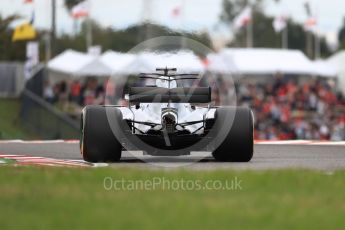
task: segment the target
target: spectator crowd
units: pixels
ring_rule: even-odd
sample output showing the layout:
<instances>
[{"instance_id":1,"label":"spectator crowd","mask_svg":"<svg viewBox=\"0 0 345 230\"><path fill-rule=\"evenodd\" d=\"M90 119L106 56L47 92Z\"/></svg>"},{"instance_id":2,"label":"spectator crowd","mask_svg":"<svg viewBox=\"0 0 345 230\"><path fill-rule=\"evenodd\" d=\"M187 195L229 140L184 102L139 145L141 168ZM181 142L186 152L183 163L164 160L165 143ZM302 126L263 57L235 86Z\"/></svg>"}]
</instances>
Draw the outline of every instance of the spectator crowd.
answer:
<instances>
[{"instance_id":1,"label":"spectator crowd","mask_svg":"<svg viewBox=\"0 0 345 230\"><path fill-rule=\"evenodd\" d=\"M248 106L253 110L255 119L255 139L264 140L291 140L295 139L314 140L332 140L336 141L345 140L345 97L340 93L336 92L335 87L325 80L314 80L303 83L299 83L294 79L287 80L282 78L278 78L268 83L239 83L237 87L237 95L238 105ZM116 91L121 91L111 82L105 81L101 82L96 78L91 78L83 82L79 81L75 81L68 85L64 80L51 86L47 83L44 88L43 97L50 103L59 105L63 110L67 111L71 104L76 109L78 114L85 105L110 103L107 97L113 97ZM121 101L111 102L118 105Z\"/></svg>"},{"instance_id":2,"label":"spectator crowd","mask_svg":"<svg viewBox=\"0 0 345 230\"><path fill-rule=\"evenodd\" d=\"M104 104L105 84L99 83L96 78L89 78L83 85L80 80L76 80L69 84L65 81L61 81L57 83L52 86L48 83L44 86L43 95L44 99L53 104L57 103L62 104L74 103L76 105L82 106L94 104Z\"/></svg>"},{"instance_id":3,"label":"spectator crowd","mask_svg":"<svg viewBox=\"0 0 345 230\"><path fill-rule=\"evenodd\" d=\"M241 84L238 88L238 94L239 104L248 106L253 109L255 117L255 139L270 140L289 140L294 139L317 140L332 140L336 141L345 140L345 100L344 95L336 92L331 84L324 80L315 80L297 84L296 80L285 80L278 78L272 82L264 84Z\"/></svg>"}]
</instances>

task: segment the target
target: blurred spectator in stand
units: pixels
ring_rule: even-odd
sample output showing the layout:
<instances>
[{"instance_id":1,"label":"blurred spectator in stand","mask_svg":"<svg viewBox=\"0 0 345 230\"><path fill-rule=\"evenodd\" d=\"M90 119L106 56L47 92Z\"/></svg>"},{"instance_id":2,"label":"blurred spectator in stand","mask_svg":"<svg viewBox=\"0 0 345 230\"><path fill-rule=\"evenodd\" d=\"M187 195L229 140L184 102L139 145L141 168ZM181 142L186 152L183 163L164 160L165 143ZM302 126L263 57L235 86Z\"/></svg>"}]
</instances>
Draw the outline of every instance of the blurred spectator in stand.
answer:
<instances>
[{"instance_id":1,"label":"blurred spectator in stand","mask_svg":"<svg viewBox=\"0 0 345 230\"><path fill-rule=\"evenodd\" d=\"M53 103L58 103L59 99L60 87L59 83L55 83L57 84L54 84L53 89L54 98Z\"/></svg>"},{"instance_id":2,"label":"blurred spectator in stand","mask_svg":"<svg viewBox=\"0 0 345 230\"><path fill-rule=\"evenodd\" d=\"M62 110L66 111L68 106L68 98L67 85L66 81L61 81L58 85L58 100L59 106Z\"/></svg>"},{"instance_id":3,"label":"blurred spectator in stand","mask_svg":"<svg viewBox=\"0 0 345 230\"><path fill-rule=\"evenodd\" d=\"M337 122L333 128L331 138L331 140L336 141L338 141L345 140L345 115L342 115Z\"/></svg>"},{"instance_id":4,"label":"blurred spectator in stand","mask_svg":"<svg viewBox=\"0 0 345 230\"><path fill-rule=\"evenodd\" d=\"M76 80L71 84L70 89L70 101L74 103L82 105L80 104L82 104L80 98L81 100L81 85L80 81Z\"/></svg>"},{"instance_id":5,"label":"blurred spectator in stand","mask_svg":"<svg viewBox=\"0 0 345 230\"><path fill-rule=\"evenodd\" d=\"M52 104L55 102L55 98L53 90L53 87L48 83L50 82L46 81L44 82L43 97L47 102L48 102Z\"/></svg>"},{"instance_id":6,"label":"blurred spectator in stand","mask_svg":"<svg viewBox=\"0 0 345 230\"><path fill-rule=\"evenodd\" d=\"M83 105L91 105L95 104L96 94L97 83L97 79L93 78L89 78L86 82L86 86L84 87L83 94Z\"/></svg>"},{"instance_id":7,"label":"blurred spectator in stand","mask_svg":"<svg viewBox=\"0 0 345 230\"><path fill-rule=\"evenodd\" d=\"M116 104L117 100L116 99L116 86L114 82L114 80L109 78L108 80L104 82L105 96L105 102L103 102L107 105L112 105Z\"/></svg>"},{"instance_id":8,"label":"blurred spectator in stand","mask_svg":"<svg viewBox=\"0 0 345 230\"><path fill-rule=\"evenodd\" d=\"M94 104L103 105L104 105L105 101L105 93L104 86L101 84L97 86L96 89L96 94L95 92L96 99Z\"/></svg>"}]
</instances>

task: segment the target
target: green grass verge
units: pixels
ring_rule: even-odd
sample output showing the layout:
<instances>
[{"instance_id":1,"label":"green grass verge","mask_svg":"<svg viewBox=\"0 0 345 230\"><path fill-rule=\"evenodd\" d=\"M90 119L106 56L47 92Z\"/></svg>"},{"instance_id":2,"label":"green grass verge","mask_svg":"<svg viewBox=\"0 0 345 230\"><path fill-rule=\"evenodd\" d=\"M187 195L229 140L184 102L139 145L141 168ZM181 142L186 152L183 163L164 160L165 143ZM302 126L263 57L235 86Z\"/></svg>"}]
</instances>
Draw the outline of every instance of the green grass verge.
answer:
<instances>
[{"instance_id":1,"label":"green grass verge","mask_svg":"<svg viewBox=\"0 0 345 230\"><path fill-rule=\"evenodd\" d=\"M7 167L0 167L0 223L1 229L88 229L92 228L111 229L227 229L235 228L246 229L252 228L278 229L291 229L295 228L304 229L337 229L345 225L345 172L335 172L332 176L321 172L298 170L266 171L261 172L239 171L178 171L142 170L123 168L116 169L110 168L87 169L47 168ZM234 190L163 190L163 184L152 190L105 190L103 184L105 176L120 180L124 178L127 182L134 181L153 181L159 178L169 181L185 179L185 181L198 180L204 183L209 180L225 182L237 178L241 181L242 189Z\"/></svg>"},{"instance_id":2,"label":"green grass verge","mask_svg":"<svg viewBox=\"0 0 345 230\"><path fill-rule=\"evenodd\" d=\"M0 99L0 139L33 139L37 136L32 133L27 131L21 127L19 116L20 106L20 100L16 99Z\"/></svg>"}]
</instances>

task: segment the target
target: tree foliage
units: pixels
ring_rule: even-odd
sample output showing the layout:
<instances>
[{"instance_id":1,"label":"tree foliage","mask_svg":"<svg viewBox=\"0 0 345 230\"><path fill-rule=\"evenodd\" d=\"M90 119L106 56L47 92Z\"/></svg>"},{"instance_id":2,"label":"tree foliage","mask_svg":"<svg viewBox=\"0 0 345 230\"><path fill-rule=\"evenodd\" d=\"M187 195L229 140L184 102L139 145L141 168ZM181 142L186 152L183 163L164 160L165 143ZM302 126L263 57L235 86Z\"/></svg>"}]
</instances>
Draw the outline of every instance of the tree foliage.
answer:
<instances>
[{"instance_id":1,"label":"tree foliage","mask_svg":"<svg viewBox=\"0 0 345 230\"><path fill-rule=\"evenodd\" d=\"M69 10L71 10L73 7L74 6L83 1L84 0L64 0L66 8Z\"/></svg>"},{"instance_id":2,"label":"tree foliage","mask_svg":"<svg viewBox=\"0 0 345 230\"><path fill-rule=\"evenodd\" d=\"M341 28L339 31L338 36L339 45L340 49L345 49L345 18L344 18L342 27Z\"/></svg>"},{"instance_id":3,"label":"tree foliage","mask_svg":"<svg viewBox=\"0 0 345 230\"><path fill-rule=\"evenodd\" d=\"M103 50L107 50L109 49L122 52L126 52L137 45L141 42L146 40L152 38L160 36L180 36L182 35L192 39L200 42L207 46L210 46L210 39L206 33L194 34L196 33L182 33L168 29L167 27L162 26L153 24L149 24L135 25L122 30L116 30L109 28L104 28L97 23L96 21L92 21L92 31L94 43L96 45L101 45ZM68 35L64 35L57 39L56 49L58 53L70 48L82 51L86 51L86 25L85 22L82 26L81 32L74 36ZM149 33L145 32L149 30Z\"/></svg>"},{"instance_id":4,"label":"tree foliage","mask_svg":"<svg viewBox=\"0 0 345 230\"><path fill-rule=\"evenodd\" d=\"M26 51L25 46L25 42L12 42L12 38L13 30L10 26L13 22L19 18L19 16L15 15L13 15L8 17L4 18L0 16L0 60L3 61L24 61L26 57L25 53Z\"/></svg>"},{"instance_id":5,"label":"tree foliage","mask_svg":"<svg viewBox=\"0 0 345 230\"><path fill-rule=\"evenodd\" d=\"M222 5L222 12L220 16L221 21L227 24L231 25L235 17L242 11L244 7L248 6L250 4L252 7L254 12L262 12L262 4L263 0L256 0L253 2L249 0L223 0Z\"/></svg>"},{"instance_id":6,"label":"tree foliage","mask_svg":"<svg viewBox=\"0 0 345 230\"><path fill-rule=\"evenodd\" d=\"M91 21L94 44L101 46L103 50L109 50L109 49L117 51L126 52L141 42L147 39L160 36L184 36L200 42L207 46L210 46L210 40L207 33L202 33L198 34L192 33L183 33L171 30L166 27L152 24L135 25L121 30L117 30L110 28L104 28L95 21ZM18 16L14 15L6 18L0 17L0 60L7 61L26 61L26 41L12 42L13 28L10 28L11 23L19 18ZM56 55L68 49L74 49L84 52L87 50L86 45L86 22L83 22L81 31L75 35L65 34L57 37L55 43ZM44 60L45 41L43 35L47 32L42 31L38 31L38 35L37 39L40 44L40 56L41 60Z\"/></svg>"},{"instance_id":7,"label":"tree foliage","mask_svg":"<svg viewBox=\"0 0 345 230\"><path fill-rule=\"evenodd\" d=\"M266 15L263 11L262 5L264 1L262 0L257 0L251 3L251 5L253 8L253 47L282 48L282 34L275 32L272 26L274 18ZM290 19L288 22L288 49L297 49L306 52L306 33L302 25L297 23ZM223 10L220 17L221 21L231 26L235 17L237 16L250 1L248 0L223 0ZM237 31L234 31L234 39L227 45L237 47L246 47L246 28L242 28ZM321 52L321 56L327 56L331 53L327 45L325 38L320 39ZM313 46L316 39L313 36Z\"/></svg>"}]
</instances>

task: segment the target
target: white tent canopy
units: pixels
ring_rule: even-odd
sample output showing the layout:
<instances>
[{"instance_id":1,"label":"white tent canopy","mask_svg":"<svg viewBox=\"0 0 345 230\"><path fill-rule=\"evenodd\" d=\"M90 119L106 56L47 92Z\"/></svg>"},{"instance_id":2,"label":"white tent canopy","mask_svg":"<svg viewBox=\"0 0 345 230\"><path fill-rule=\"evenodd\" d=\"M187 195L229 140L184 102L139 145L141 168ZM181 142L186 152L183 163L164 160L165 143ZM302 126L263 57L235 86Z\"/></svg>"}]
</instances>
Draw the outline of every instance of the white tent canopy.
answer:
<instances>
[{"instance_id":1,"label":"white tent canopy","mask_svg":"<svg viewBox=\"0 0 345 230\"><path fill-rule=\"evenodd\" d=\"M338 73L345 73L345 51L341 51L331 56L328 60L327 58L327 63L331 65L335 68Z\"/></svg>"},{"instance_id":2,"label":"white tent canopy","mask_svg":"<svg viewBox=\"0 0 345 230\"><path fill-rule=\"evenodd\" d=\"M223 56L219 54L211 53L207 55L207 61L206 66L207 64L207 70L218 73L225 74L237 73L238 71L238 69L233 61L231 57Z\"/></svg>"},{"instance_id":3,"label":"white tent canopy","mask_svg":"<svg viewBox=\"0 0 345 230\"><path fill-rule=\"evenodd\" d=\"M212 53L207 56L207 62L203 63L200 58L190 51L169 52L161 53L145 52L137 54L115 52L110 50L106 52L100 57L87 54L71 50L67 50L53 59L47 64L50 70L78 77L83 76L109 76L112 74L137 74L141 72L155 72L156 68L172 67L177 68L178 72L201 72L207 70L220 73L233 73L259 75L275 74L279 72L286 74L301 74L333 77L335 74L340 72L345 73L344 66L345 52L334 57L327 61L319 61L311 62L301 51L295 50L271 49L261 48L231 48L222 50L220 53Z\"/></svg>"},{"instance_id":4,"label":"white tent canopy","mask_svg":"<svg viewBox=\"0 0 345 230\"><path fill-rule=\"evenodd\" d=\"M129 74L134 72L131 69L131 63L136 59L136 55L128 53L122 53L110 50L108 50L101 56L100 60L112 70L113 74Z\"/></svg>"},{"instance_id":5,"label":"white tent canopy","mask_svg":"<svg viewBox=\"0 0 345 230\"><path fill-rule=\"evenodd\" d=\"M313 63L315 73L320 76L331 77L333 77L337 75L337 73L336 68L335 68L327 62L324 60L320 60L322 59L311 62Z\"/></svg>"},{"instance_id":6,"label":"white tent canopy","mask_svg":"<svg viewBox=\"0 0 345 230\"><path fill-rule=\"evenodd\" d=\"M328 60L327 58L326 63L330 65L336 69L336 71L338 78L338 86L340 90L344 93L345 93L345 51L341 51L331 56Z\"/></svg>"},{"instance_id":7,"label":"white tent canopy","mask_svg":"<svg viewBox=\"0 0 345 230\"><path fill-rule=\"evenodd\" d=\"M177 72L200 72L205 70L204 66L198 56L191 52L181 51L180 52L174 53L167 52L165 53L157 53L145 52L137 54L137 57L131 62L130 66L133 72L155 72L157 68L166 68L164 67L173 68L177 68Z\"/></svg>"},{"instance_id":8,"label":"white tent canopy","mask_svg":"<svg viewBox=\"0 0 345 230\"><path fill-rule=\"evenodd\" d=\"M145 52L137 54L126 53L122 53L109 50L99 57L71 50L66 50L66 51L57 56L48 63L48 68L53 71L77 77L84 76L109 76L113 74L137 74L143 72L155 72L157 67L158 68L166 67L175 68L180 72L200 72L206 69L205 68L198 56L191 52L183 51L172 53L167 52L163 53L157 53Z\"/></svg>"},{"instance_id":9,"label":"white tent canopy","mask_svg":"<svg viewBox=\"0 0 345 230\"><path fill-rule=\"evenodd\" d=\"M48 63L48 67L50 70L78 77L83 76L109 76L113 71L105 64L98 57L83 53L72 50L66 50L66 51L57 56Z\"/></svg>"},{"instance_id":10,"label":"white tent canopy","mask_svg":"<svg viewBox=\"0 0 345 230\"><path fill-rule=\"evenodd\" d=\"M202 63L198 57L192 52L182 51L175 53L164 52L164 53L143 52L138 54L125 53L121 53L109 50L110 51L105 52L101 57L102 62L112 69L114 74L135 74L143 72L155 72L156 68L168 67L172 68L176 68L180 72L199 72L205 69Z\"/></svg>"},{"instance_id":11,"label":"white tent canopy","mask_svg":"<svg viewBox=\"0 0 345 230\"><path fill-rule=\"evenodd\" d=\"M151 67L151 71L155 71L156 68L162 68L166 67L171 68L177 68L178 73L179 72L200 72L205 70L205 68L202 63L199 57L194 54L195 53L184 51L179 51L181 52L173 53L142 53L138 56L144 61Z\"/></svg>"},{"instance_id":12,"label":"white tent canopy","mask_svg":"<svg viewBox=\"0 0 345 230\"><path fill-rule=\"evenodd\" d=\"M152 66L149 60L147 60L143 57L137 54L122 53L113 51L107 51L101 56L101 60L110 68L112 69L112 74L116 75L119 74L138 74L142 72L146 72L151 71L152 67Z\"/></svg>"},{"instance_id":13,"label":"white tent canopy","mask_svg":"<svg viewBox=\"0 0 345 230\"><path fill-rule=\"evenodd\" d=\"M274 74L278 72L289 74L300 74L317 75L326 74L323 72L318 72L318 71L313 62L310 61L301 51L297 50L269 49L270 48L228 48L230 49L225 49L218 54L228 63L231 59L231 65L235 66L237 71L242 74Z\"/></svg>"}]
</instances>

